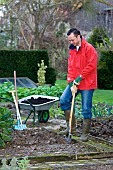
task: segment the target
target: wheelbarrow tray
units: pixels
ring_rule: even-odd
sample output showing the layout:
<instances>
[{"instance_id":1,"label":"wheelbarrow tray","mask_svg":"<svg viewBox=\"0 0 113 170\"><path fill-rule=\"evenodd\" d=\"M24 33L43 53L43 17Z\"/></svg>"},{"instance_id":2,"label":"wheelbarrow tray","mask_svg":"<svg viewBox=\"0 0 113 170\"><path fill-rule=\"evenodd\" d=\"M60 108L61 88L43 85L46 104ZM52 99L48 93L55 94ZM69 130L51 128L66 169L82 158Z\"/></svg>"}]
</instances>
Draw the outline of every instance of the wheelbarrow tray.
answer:
<instances>
[{"instance_id":1,"label":"wheelbarrow tray","mask_svg":"<svg viewBox=\"0 0 113 170\"><path fill-rule=\"evenodd\" d=\"M50 110L49 109L55 102L59 100L59 99L60 98L51 96L37 95L32 95L27 97L26 97L18 100L20 109L32 110L33 108L34 107L36 111L46 110ZM45 103L39 104L32 104L31 106L30 102L28 105L28 103L24 103L22 102L29 100L27 99L35 98L33 99L38 99L39 97L44 98L52 100L50 101Z\"/></svg>"}]
</instances>

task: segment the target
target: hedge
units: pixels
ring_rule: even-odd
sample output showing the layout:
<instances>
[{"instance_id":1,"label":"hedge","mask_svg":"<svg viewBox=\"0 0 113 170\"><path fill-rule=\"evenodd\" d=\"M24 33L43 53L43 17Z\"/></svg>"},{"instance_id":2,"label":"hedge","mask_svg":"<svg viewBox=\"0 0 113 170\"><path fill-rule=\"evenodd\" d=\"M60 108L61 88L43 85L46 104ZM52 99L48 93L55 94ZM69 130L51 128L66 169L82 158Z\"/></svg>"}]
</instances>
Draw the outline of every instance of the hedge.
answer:
<instances>
[{"instance_id":1,"label":"hedge","mask_svg":"<svg viewBox=\"0 0 113 170\"><path fill-rule=\"evenodd\" d=\"M113 90L113 51L101 51L100 56L98 67L98 88L100 89L104 89Z\"/></svg>"},{"instance_id":2,"label":"hedge","mask_svg":"<svg viewBox=\"0 0 113 170\"><path fill-rule=\"evenodd\" d=\"M44 60L44 63L47 67L49 72L49 68L51 71L51 68L49 66L49 59L47 51L43 50L39 50L33 51L35 50L29 51L20 51L22 50L16 51L12 50L12 51L5 50L1 50L0 53L0 76L1 78L6 77L13 77L13 74L14 70L16 71L17 75L17 77L27 77L31 79L32 80L37 83L37 72L39 68L38 67L38 63L41 63L41 60ZM52 73L50 70L49 74L47 74L46 80L49 79L49 84L55 84L56 78L56 76L53 80ZM54 72L56 71L52 68L54 71Z\"/></svg>"}]
</instances>

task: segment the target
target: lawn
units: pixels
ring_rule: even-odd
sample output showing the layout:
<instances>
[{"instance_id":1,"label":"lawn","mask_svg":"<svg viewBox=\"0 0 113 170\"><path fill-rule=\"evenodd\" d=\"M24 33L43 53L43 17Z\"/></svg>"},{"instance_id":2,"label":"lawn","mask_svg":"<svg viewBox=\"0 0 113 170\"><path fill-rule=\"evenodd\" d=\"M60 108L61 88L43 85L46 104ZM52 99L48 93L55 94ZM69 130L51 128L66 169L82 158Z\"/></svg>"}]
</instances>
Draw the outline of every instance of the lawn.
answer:
<instances>
[{"instance_id":1,"label":"lawn","mask_svg":"<svg viewBox=\"0 0 113 170\"><path fill-rule=\"evenodd\" d=\"M99 89L95 90L93 98L93 103L104 102L106 102L108 104L113 105L113 90L106 90ZM56 83L57 84L63 89L65 88L67 84L66 80L57 80Z\"/></svg>"}]
</instances>

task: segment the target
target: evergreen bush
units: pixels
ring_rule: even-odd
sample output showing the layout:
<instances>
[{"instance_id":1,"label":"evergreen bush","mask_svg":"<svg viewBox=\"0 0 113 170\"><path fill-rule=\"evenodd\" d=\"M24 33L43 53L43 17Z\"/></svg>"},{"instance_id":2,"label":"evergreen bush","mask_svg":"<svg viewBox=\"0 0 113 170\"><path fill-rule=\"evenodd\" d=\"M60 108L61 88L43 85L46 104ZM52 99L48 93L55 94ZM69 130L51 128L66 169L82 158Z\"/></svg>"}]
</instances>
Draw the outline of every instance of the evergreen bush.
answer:
<instances>
[{"instance_id":1,"label":"evergreen bush","mask_svg":"<svg viewBox=\"0 0 113 170\"><path fill-rule=\"evenodd\" d=\"M11 115L11 111L8 109L4 107L0 107L0 145L1 149L3 147L5 147L6 143L7 142L12 140L11 133L12 133L13 123L13 119Z\"/></svg>"},{"instance_id":2,"label":"evergreen bush","mask_svg":"<svg viewBox=\"0 0 113 170\"><path fill-rule=\"evenodd\" d=\"M93 31L91 36L86 40L96 48L102 46L106 46L107 44L107 40L109 39L107 35L106 30L105 30L101 27L95 27Z\"/></svg>"},{"instance_id":3,"label":"evergreen bush","mask_svg":"<svg viewBox=\"0 0 113 170\"><path fill-rule=\"evenodd\" d=\"M113 90L113 51L101 51L100 56L98 67L98 88L100 89L104 89Z\"/></svg>"}]
</instances>

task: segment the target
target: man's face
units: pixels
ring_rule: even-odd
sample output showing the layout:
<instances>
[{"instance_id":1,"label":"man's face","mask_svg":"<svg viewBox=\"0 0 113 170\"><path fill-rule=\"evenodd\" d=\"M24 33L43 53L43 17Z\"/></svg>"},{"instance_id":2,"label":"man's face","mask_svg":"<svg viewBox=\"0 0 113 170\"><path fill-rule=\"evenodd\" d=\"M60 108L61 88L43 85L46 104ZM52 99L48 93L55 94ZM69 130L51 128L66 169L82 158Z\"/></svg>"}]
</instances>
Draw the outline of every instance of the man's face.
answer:
<instances>
[{"instance_id":1,"label":"man's face","mask_svg":"<svg viewBox=\"0 0 113 170\"><path fill-rule=\"evenodd\" d=\"M80 46L81 42L81 40L80 35L75 35L72 33L67 37L69 42L71 43L69 44L73 44L75 46Z\"/></svg>"}]
</instances>

